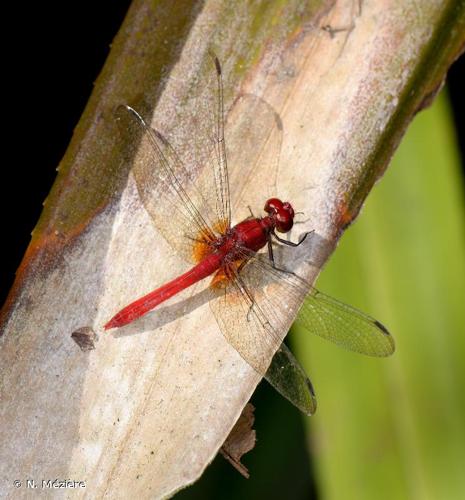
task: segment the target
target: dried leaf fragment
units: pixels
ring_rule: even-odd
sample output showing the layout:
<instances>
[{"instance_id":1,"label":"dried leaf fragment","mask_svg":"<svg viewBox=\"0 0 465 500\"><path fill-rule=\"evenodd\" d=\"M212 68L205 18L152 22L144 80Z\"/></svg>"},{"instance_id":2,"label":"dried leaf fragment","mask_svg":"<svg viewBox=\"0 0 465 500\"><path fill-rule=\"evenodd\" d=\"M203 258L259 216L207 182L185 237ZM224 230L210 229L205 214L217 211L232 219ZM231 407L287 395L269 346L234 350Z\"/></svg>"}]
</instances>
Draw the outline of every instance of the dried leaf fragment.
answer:
<instances>
[{"instance_id":1,"label":"dried leaf fragment","mask_svg":"<svg viewBox=\"0 0 465 500\"><path fill-rule=\"evenodd\" d=\"M220 450L221 453L244 477L249 478L249 473L247 468L242 464L240 460L244 454L248 452L254 448L256 440L256 431L252 427L254 423L254 406L249 402L245 407L241 415Z\"/></svg>"},{"instance_id":2,"label":"dried leaf fragment","mask_svg":"<svg viewBox=\"0 0 465 500\"><path fill-rule=\"evenodd\" d=\"M72 333L71 336L83 352L89 351L95 349L95 343L98 339L97 335L91 327L81 327Z\"/></svg>"}]
</instances>

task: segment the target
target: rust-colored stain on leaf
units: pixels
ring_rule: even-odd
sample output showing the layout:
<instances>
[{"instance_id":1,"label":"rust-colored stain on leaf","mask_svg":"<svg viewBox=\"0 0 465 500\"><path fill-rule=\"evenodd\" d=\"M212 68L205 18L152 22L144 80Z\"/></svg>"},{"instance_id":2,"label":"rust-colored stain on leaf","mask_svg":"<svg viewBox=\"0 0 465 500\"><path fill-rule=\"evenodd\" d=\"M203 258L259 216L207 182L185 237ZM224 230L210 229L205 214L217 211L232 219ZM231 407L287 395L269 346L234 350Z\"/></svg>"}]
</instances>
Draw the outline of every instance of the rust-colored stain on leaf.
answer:
<instances>
[{"instance_id":1,"label":"rust-colored stain on leaf","mask_svg":"<svg viewBox=\"0 0 465 500\"><path fill-rule=\"evenodd\" d=\"M73 244L80 235L87 229L89 225L102 211L107 206L103 204L96 207L95 211L91 212L89 219L82 220L80 224L65 232L53 228L43 232L38 232L34 230L31 241L17 270L14 282L5 302L0 308L0 337L3 333L3 328L6 323L13 308L13 306L22 289L27 283L27 278L31 273L35 275L39 273L45 272L56 267L60 259L66 251L66 248Z\"/></svg>"},{"instance_id":2,"label":"rust-colored stain on leaf","mask_svg":"<svg viewBox=\"0 0 465 500\"><path fill-rule=\"evenodd\" d=\"M336 226L341 234L345 229L350 225L357 215L359 211L353 212L350 207L346 200L342 200L338 206L337 209Z\"/></svg>"},{"instance_id":3,"label":"rust-colored stain on leaf","mask_svg":"<svg viewBox=\"0 0 465 500\"><path fill-rule=\"evenodd\" d=\"M252 427L254 423L254 406L249 402L245 407L240 417L220 450L221 453L244 477L249 478L249 471L240 461L243 455L254 448L256 440L256 431Z\"/></svg>"}]
</instances>

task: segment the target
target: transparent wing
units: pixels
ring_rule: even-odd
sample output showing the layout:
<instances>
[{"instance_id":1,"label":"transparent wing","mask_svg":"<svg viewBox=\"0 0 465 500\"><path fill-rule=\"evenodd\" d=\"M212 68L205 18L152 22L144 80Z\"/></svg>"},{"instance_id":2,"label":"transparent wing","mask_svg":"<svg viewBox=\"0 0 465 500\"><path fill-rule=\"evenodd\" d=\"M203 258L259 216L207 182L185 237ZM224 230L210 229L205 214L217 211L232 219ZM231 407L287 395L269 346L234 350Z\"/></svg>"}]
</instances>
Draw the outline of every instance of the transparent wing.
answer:
<instances>
[{"instance_id":1,"label":"transparent wing","mask_svg":"<svg viewBox=\"0 0 465 500\"><path fill-rule=\"evenodd\" d=\"M381 323L368 315L325 294L312 287L309 283L294 274L273 267L267 256L258 253L255 257L250 258L248 269L251 279L246 276L242 277L249 287L257 286L260 274L264 283L279 282L279 297L272 299L275 304L279 299L296 304L303 303L296 319L296 324L308 331L328 340L348 350L371 356L382 357L391 355L395 349L394 339Z\"/></svg>"},{"instance_id":2,"label":"transparent wing","mask_svg":"<svg viewBox=\"0 0 465 500\"><path fill-rule=\"evenodd\" d=\"M315 414L317 407L317 403L313 387L308 377L305 372L286 345L283 343L273 357L272 361L265 375L266 380L285 397L304 413L308 415Z\"/></svg>"},{"instance_id":3,"label":"transparent wing","mask_svg":"<svg viewBox=\"0 0 465 500\"><path fill-rule=\"evenodd\" d=\"M129 106L118 106L117 114L129 146L128 152L134 163L133 172L141 200L158 230L177 253L189 262L197 262L207 249L199 249L199 242L211 240L226 232L231 223L230 180L228 170L228 158L230 162L237 207L242 207L236 215L239 221L249 215L248 206L258 213L266 198L275 193L276 178L282 139L282 126L279 117L272 107L260 98L252 95L241 95L232 102L226 124L224 116L225 103L222 71L217 57L210 54L204 56L197 72L182 92L176 85L176 78L172 82L174 99L164 99L158 103L155 119L167 134L163 134L149 127L139 112ZM268 165L266 170L255 168L262 163ZM264 172L264 179L257 177L257 172ZM226 148L225 129L227 138L231 146ZM254 185L261 185L261 190L254 189Z\"/></svg>"},{"instance_id":4,"label":"transparent wing","mask_svg":"<svg viewBox=\"0 0 465 500\"><path fill-rule=\"evenodd\" d=\"M223 86L224 73L216 57L210 53L204 60L199 70L191 83L188 102L183 102L173 138L178 141L174 144L176 150L186 165L196 164L200 174L197 179L197 186L202 193L215 196L212 206L219 220L231 221L231 214L237 222L251 215L248 206L258 215L262 210L266 199L276 195L276 183L283 132L281 120L274 108L263 99L253 94L236 92L233 78L224 77L229 82ZM194 129L196 137L191 137ZM215 186L211 183L215 178ZM230 203L230 188L232 194Z\"/></svg>"},{"instance_id":5,"label":"transparent wing","mask_svg":"<svg viewBox=\"0 0 465 500\"><path fill-rule=\"evenodd\" d=\"M276 195L276 184L283 133L283 129L280 117L271 105L256 95L240 93L237 97L231 81L228 85L223 85L223 73L216 57L210 54L204 61L192 83L188 101L182 103L181 112L176 120L178 124L173 135L175 148L184 163L197 170L196 185L206 198L211 198L211 206L221 226L229 226L231 215L237 223L250 215L249 205L255 214L260 215L266 199ZM194 129L196 137L191 137Z\"/></svg>"},{"instance_id":6,"label":"transparent wing","mask_svg":"<svg viewBox=\"0 0 465 500\"><path fill-rule=\"evenodd\" d=\"M386 328L377 321L361 312L319 292L303 279L291 273L273 268L267 256L242 249L242 264L231 263L227 267L225 276L218 287L218 279L214 280L211 290L213 295L210 306L225 338L256 371L265 377L284 396L306 413L312 413L316 407L313 389L307 376L296 360L280 347L283 333L288 331L290 323L297 313L301 303L305 300L297 318L297 323L307 330L350 350L372 356L389 356L394 350L394 341Z\"/></svg>"},{"instance_id":7,"label":"transparent wing","mask_svg":"<svg viewBox=\"0 0 465 500\"><path fill-rule=\"evenodd\" d=\"M166 240L179 255L189 262L195 262L193 248L194 242L203 239L214 239L216 235L211 218L214 213L210 207L209 202L196 187L194 174L186 169L166 139L157 131L149 127L141 116L132 108L128 106L119 106L117 110L117 117L122 125L128 129L130 138L138 137L139 141L135 149L134 165L132 171L142 203L152 219L155 226Z\"/></svg>"},{"instance_id":8,"label":"transparent wing","mask_svg":"<svg viewBox=\"0 0 465 500\"><path fill-rule=\"evenodd\" d=\"M230 226L230 204L229 185L224 138L223 93L221 69L217 58L213 57L210 63L214 62L216 87L210 82L211 78L205 78L203 86L201 79L192 87L196 89L200 86L211 95L202 100L204 106L199 109L201 126L197 127L199 134L198 138L190 138L190 151L197 151L198 155L184 156L184 161L176 150L160 132L149 127L140 114L130 106L126 105L117 107L117 117L120 124L126 128L126 136L132 144L132 153L134 164L132 171L142 203L151 217L156 227L171 246L187 261L197 262L204 252L198 248L198 243L211 241L226 231ZM185 130L190 126L187 119L187 123L180 130ZM187 145L178 149L185 152ZM203 68L202 74L206 72L208 68ZM196 95L194 89L188 91Z\"/></svg>"},{"instance_id":9,"label":"transparent wing","mask_svg":"<svg viewBox=\"0 0 465 500\"><path fill-rule=\"evenodd\" d=\"M216 122L216 131L214 143L217 157L216 168L214 169L217 207L216 207L219 220L223 221L228 229L231 224L231 214L230 193L225 140L224 127L224 104L223 85L221 65L215 54L209 53L210 57L213 61L215 67L217 79L217 102L215 122Z\"/></svg>"},{"instance_id":10,"label":"transparent wing","mask_svg":"<svg viewBox=\"0 0 465 500\"><path fill-rule=\"evenodd\" d=\"M230 187L228 175L228 165L225 138L225 111L222 67L216 55L210 51L204 57L196 78L191 82L187 95L188 102L185 114L180 114L178 118L179 125L176 130L183 139L183 143L178 145L180 156L186 159L198 173L196 180L196 186L210 202L215 220L212 226L223 233L231 226L231 216ZM195 137L191 136L194 129Z\"/></svg>"},{"instance_id":11,"label":"transparent wing","mask_svg":"<svg viewBox=\"0 0 465 500\"><path fill-rule=\"evenodd\" d=\"M280 117L273 107L261 98L251 94L241 94L236 98L229 114L226 126L227 152L231 186L233 190L233 216L239 221L250 215L249 206L258 217L261 213L267 199L277 195L277 180L283 135L283 127Z\"/></svg>"},{"instance_id":12,"label":"transparent wing","mask_svg":"<svg viewBox=\"0 0 465 500\"><path fill-rule=\"evenodd\" d=\"M226 273L229 277L222 280L219 287L217 278L210 288L212 295L210 302L211 309L225 338L252 367L263 376L285 397L306 414L313 414L316 408L316 401L311 383L301 366L282 342L281 334L289 329L291 319L297 311L281 296L282 282L262 273L262 267L253 253L244 250L244 260L240 269L234 264L227 266Z\"/></svg>"},{"instance_id":13,"label":"transparent wing","mask_svg":"<svg viewBox=\"0 0 465 500\"><path fill-rule=\"evenodd\" d=\"M303 305L296 320L296 324L311 332L316 334L346 349L369 356L384 357L391 355L395 349L395 341L383 324L368 315L356 309L322 293L312 288Z\"/></svg>"}]
</instances>

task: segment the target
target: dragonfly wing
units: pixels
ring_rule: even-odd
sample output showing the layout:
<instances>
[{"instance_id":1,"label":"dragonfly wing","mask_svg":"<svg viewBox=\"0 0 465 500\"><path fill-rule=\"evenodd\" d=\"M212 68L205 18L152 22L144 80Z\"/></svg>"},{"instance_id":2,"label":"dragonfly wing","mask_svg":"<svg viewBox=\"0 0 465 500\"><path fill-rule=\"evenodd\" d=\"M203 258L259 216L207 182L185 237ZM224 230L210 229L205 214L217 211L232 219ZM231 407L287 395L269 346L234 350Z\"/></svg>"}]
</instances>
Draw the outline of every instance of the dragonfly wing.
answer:
<instances>
[{"instance_id":1,"label":"dragonfly wing","mask_svg":"<svg viewBox=\"0 0 465 500\"><path fill-rule=\"evenodd\" d=\"M203 166L196 182L199 189L207 198L219 221L223 221L222 226L229 227L231 219L231 207L236 220L243 220L250 215L249 206L257 213L262 210L266 199L276 195L276 186L283 132L282 120L272 106L258 96L242 93L233 99L234 89L226 87L223 93L223 74L217 58L213 53L206 57L199 74L210 75L199 85L194 83L191 90L192 100L196 102L195 112L200 119L195 122L196 139L192 148L189 140L177 146L181 157L195 158L196 163ZM230 201L230 184L234 191L234 206Z\"/></svg>"},{"instance_id":2,"label":"dragonfly wing","mask_svg":"<svg viewBox=\"0 0 465 500\"><path fill-rule=\"evenodd\" d=\"M250 215L249 206L256 212L262 210L266 199L276 195L276 187L283 132L281 119L273 107L261 98L252 94L242 93L233 99L233 88L227 86L223 92L222 71L216 56L210 53L210 57L205 59L204 68L199 73L210 74L210 79L203 83L201 92L194 84L192 91L196 104L196 112L203 118L196 123L196 136L205 138L201 143L211 143L214 147L209 151L206 147L195 151L195 155L201 163L207 166L197 181L202 192L207 193L211 178L215 178L215 186L211 186L212 206L216 211L217 219L231 222L230 184L234 190L232 211L236 220L242 220ZM216 103L211 98L212 94L216 96ZM214 62L215 71L211 70ZM204 156L209 152L210 156Z\"/></svg>"},{"instance_id":3,"label":"dragonfly wing","mask_svg":"<svg viewBox=\"0 0 465 500\"><path fill-rule=\"evenodd\" d=\"M212 210L209 216L215 219L212 227L218 229L220 233L226 232L231 225L230 185L228 175L228 165L225 138L225 104L222 69L219 60L213 52L209 51L204 57L199 69L197 77L191 82L187 95L187 99L191 104L186 107L186 113L178 117L179 126L175 129L184 140L177 147L182 158L187 158L189 162L198 173L196 180L196 185L199 191L203 193ZM192 129L196 134L192 138Z\"/></svg>"},{"instance_id":4,"label":"dragonfly wing","mask_svg":"<svg viewBox=\"0 0 465 500\"><path fill-rule=\"evenodd\" d=\"M149 127L139 113L129 106L118 106L117 115L122 125L128 127L130 138L139 137L134 151L135 155L134 164L132 171L142 203L152 219L156 227L173 249L189 262L196 262L193 250L194 242L204 239L214 239L217 234L213 227L213 223L210 218L214 213L202 193L196 188L194 172L189 172L168 142L159 132Z\"/></svg>"},{"instance_id":5,"label":"dragonfly wing","mask_svg":"<svg viewBox=\"0 0 465 500\"><path fill-rule=\"evenodd\" d=\"M317 403L313 387L310 380L301 366L286 345L283 343L273 357L272 361L265 375L266 380L281 394L285 397L304 413L308 415L316 413Z\"/></svg>"},{"instance_id":6,"label":"dragonfly wing","mask_svg":"<svg viewBox=\"0 0 465 500\"><path fill-rule=\"evenodd\" d=\"M210 57L213 61L215 68L217 84L217 90L216 94L217 98L215 118L216 130L214 137L215 150L217 158L214 170L216 193L216 201L217 205L216 210L219 220L224 222L225 226L229 229L231 222L231 216L230 193L227 160L224 127L224 102L222 72L220 62L215 54L209 53Z\"/></svg>"},{"instance_id":7,"label":"dragonfly wing","mask_svg":"<svg viewBox=\"0 0 465 500\"><path fill-rule=\"evenodd\" d=\"M164 100L159 106L161 110L157 120L167 133L163 135L148 125L140 114L128 105L119 106L117 110L118 119L124 129L129 155L134 164L133 173L141 200L159 232L177 253L190 262L197 262L202 251L193 251L194 242L205 239L210 240L225 233L231 224L230 179L234 185L237 204L242 210L235 214L240 220L249 216L248 205L256 211L261 209L266 197L274 193L282 139L282 125L279 116L273 108L260 98L249 94L242 94L232 102L230 89L224 98L222 69L215 54L201 55L202 61L194 77L175 100ZM264 179L258 177L258 164L266 164L267 168ZM225 101L230 109L225 123ZM261 185L261 190L249 189L253 184ZM225 129L230 148L225 147ZM228 164L231 168L228 174Z\"/></svg>"},{"instance_id":8,"label":"dragonfly wing","mask_svg":"<svg viewBox=\"0 0 465 500\"><path fill-rule=\"evenodd\" d=\"M292 306L282 299L280 281L264 282L269 276L263 276L261 265L257 265L257 261L250 252L244 251L244 258L250 258L239 271L234 265L229 266L228 271L229 278L222 283L222 288L214 285L210 288L213 295L210 305L221 331L229 343L234 347L244 360L263 376L285 397L306 414L312 414L317 407L312 386L306 374L287 348L282 343L281 333L288 331L293 314Z\"/></svg>"},{"instance_id":9,"label":"dragonfly wing","mask_svg":"<svg viewBox=\"0 0 465 500\"><path fill-rule=\"evenodd\" d=\"M296 320L296 324L346 349L370 356L383 357L391 355L395 349L395 341L388 331L380 322L358 310L320 292L314 288L312 288L303 305Z\"/></svg>"},{"instance_id":10,"label":"dragonfly wing","mask_svg":"<svg viewBox=\"0 0 465 500\"><path fill-rule=\"evenodd\" d=\"M295 323L304 329L336 344L348 350L371 356L382 357L391 355L395 349L394 339L383 325L372 317L321 292L314 288L308 282L294 274L274 268L267 256L260 254L251 257L250 262L256 270L252 275L262 275L262 283L273 282L280 283L277 288L282 299L293 304L302 305L297 316Z\"/></svg>"},{"instance_id":11,"label":"dragonfly wing","mask_svg":"<svg viewBox=\"0 0 465 500\"><path fill-rule=\"evenodd\" d=\"M274 108L260 97L250 94L241 94L236 98L228 116L226 127L226 136L228 143L227 153L231 185L234 189L233 206L233 214L239 221L250 215L249 206L257 215L262 209L267 199L276 196L279 163L283 137L283 126L279 115Z\"/></svg>"}]
</instances>

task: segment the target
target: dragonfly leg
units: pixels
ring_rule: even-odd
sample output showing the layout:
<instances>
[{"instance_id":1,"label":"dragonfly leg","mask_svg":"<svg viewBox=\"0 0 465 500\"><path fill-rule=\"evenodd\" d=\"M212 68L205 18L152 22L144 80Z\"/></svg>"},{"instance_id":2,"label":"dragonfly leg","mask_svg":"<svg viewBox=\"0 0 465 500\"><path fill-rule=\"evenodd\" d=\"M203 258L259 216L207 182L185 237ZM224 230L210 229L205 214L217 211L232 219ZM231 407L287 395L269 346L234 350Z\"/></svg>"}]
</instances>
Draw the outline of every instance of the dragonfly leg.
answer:
<instances>
[{"instance_id":1,"label":"dragonfly leg","mask_svg":"<svg viewBox=\"0 0 465 500\"><path fill-rule=\"evenodd\" d=\"M243 282L239 275L240 271L243 267L247 261L243 261L238 267L236 273L236 277L237 281L240 285L240 289L242 292L247 298L249 302L249 306L246 317L248 322L252 321L250 320L252 312L253 314L254 302L255 304L254 299L249 290L245 287Z\"/></svg>"},{"instance_id":2,"label":"dragonfly leg","mask_svg":"<svg viewBox=\"0 0 465 500\"><path fill-rule=\"evenodd\" d=\"M268 237L268 244L267 242L268 252L269 258L274 268L275 266L275 264L273 251L271 237Z\"/></svg>"},{"instance_id":3,"label":"dragonfly leg","mask_svg":"<svg viewBox=\"0 0 465 500\"><path fill-rule=\"evenodd\" d=\"M283 244L294 247L297 247L305 241L306 237L314 232L314 230L311 231L307 232L306 232L300 240L296 243L282 239L274 232L271 233L273 237L275 237L277 241Z\"/></svg>"},{"instance_id":4,"label":"dragonfly leg","mask_svg":"<svg viewBox=\"0 0 465 500\"><path fill-rule=\"evenodd\" d=\"M270 258L271 264L276 271L281 271L282 273L291 274L297 277L298 278L297 274L277 266L274 260L273 248L271 240L271 235L268 239L268 257ZM313 233L313 231L310 231L310 233L306 233L299 243L293 243L289 241L284 240L286 244L292 243L291 246L296 247L298 247L307 236L307 234ZM279 238L275 235L278 241L281 241L281 238Z\"/></svg>"}]
</instances>

